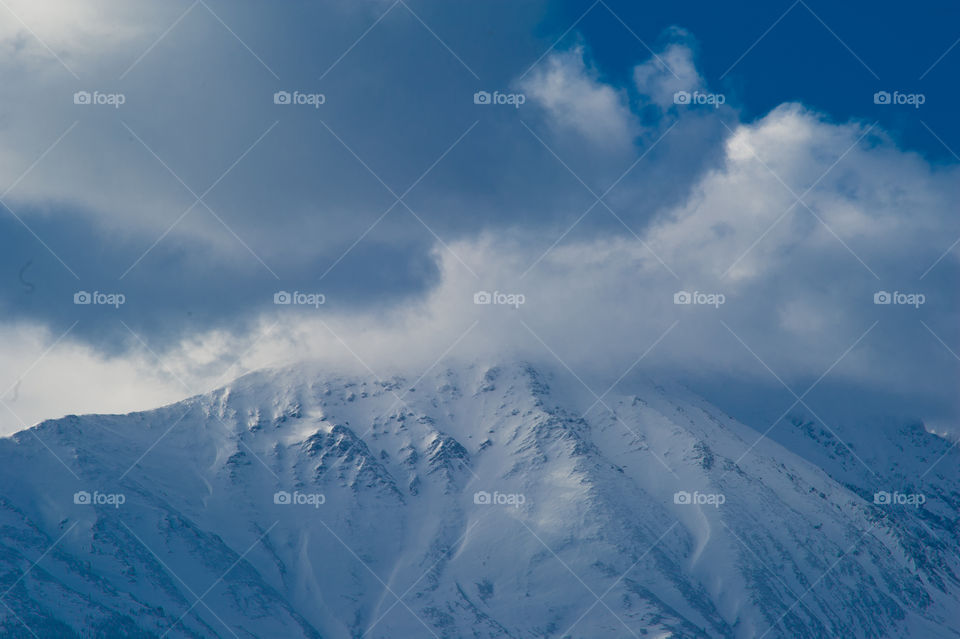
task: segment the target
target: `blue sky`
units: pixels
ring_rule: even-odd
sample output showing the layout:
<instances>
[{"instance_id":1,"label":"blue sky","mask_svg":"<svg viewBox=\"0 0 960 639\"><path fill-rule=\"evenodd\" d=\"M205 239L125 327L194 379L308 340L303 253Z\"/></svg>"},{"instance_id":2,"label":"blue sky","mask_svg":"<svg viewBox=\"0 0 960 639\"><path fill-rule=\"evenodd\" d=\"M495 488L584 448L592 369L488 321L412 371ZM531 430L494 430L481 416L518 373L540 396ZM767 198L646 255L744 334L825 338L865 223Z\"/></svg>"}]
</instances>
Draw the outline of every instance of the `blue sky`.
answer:
<instances>
[{"instance_id":1,"label":"blue sky","mask_svg":"<svg viewBox=\"0 0 960 639\"><path fill-rule=\"evenodd\" d=\"M817 382L827 405L838 406L839 389L859 389L869 410L928 420L932 429L953 430L957 411L950 383L958 371L956 207L960 137L955 115L960 10L953 6L814 2L652 6L626 2L289 2L282 7L211 1L134 6L105 2L36 4L10 1L0 31L0 139L0 270L8 274L0 291L0 385L4 432L68 412L133 410L206 390L252 368L307 356L369 369L427 367L443 354L492 360L518 357L558 359L604 389L622 373L678 377L709 390L735 382L773 396ZM473 305L473 293L486 289L525 295L524 307L511 310ZM726 302L711 309L673 303L678 290L723 294ZM273 304L278 290L323 294L323 307ZM77 291L124 295L123 305L74 304ZM922 304L873 304L879 291L925 296ZM522 97L522 104L475 104L480 91ZM279 91L324 98L311 104L276 104ZM922 100L922 105L874 103L880 91ZM123 104L75 104L76 91L98 96ZM678 92L704 97L708 104L677 104Z\"/></svg>"},{"instance_id":2,"label":"blue sky","mask_svg":"<svg viewBox=\"0 0 960 639\"><path fill-rule=\"evenodd\" d=\"M605 3L650 47L660 41L665 25L680 25L695 35L699 45L698 67L711 84L733 95L747 118L759 116L785 101L800 101L841 121L853 118L877 120L904 145L939 161L957 160L936 135L955 150L960 129L955 114L956 89L950 80L960 74L960 62L954 52L944 55L957 41L958 6L950 2L928 2L909 5L892 2L826 2L820 1L756 3L639 3L615 0ZM643 55L644 47L601 6L597 4L578 25L578 30L592 45L593 54L611 77L624 77L632 66L629 61ZM895 87L907 92L922 92L929 98L920 115L872 104L873 92ZM581 4L568 3L561 15L551 16L550 29L558 29L583 15ZM935 135L923 126L921 120L931 127Z\"/></svg>"}]
</instances>

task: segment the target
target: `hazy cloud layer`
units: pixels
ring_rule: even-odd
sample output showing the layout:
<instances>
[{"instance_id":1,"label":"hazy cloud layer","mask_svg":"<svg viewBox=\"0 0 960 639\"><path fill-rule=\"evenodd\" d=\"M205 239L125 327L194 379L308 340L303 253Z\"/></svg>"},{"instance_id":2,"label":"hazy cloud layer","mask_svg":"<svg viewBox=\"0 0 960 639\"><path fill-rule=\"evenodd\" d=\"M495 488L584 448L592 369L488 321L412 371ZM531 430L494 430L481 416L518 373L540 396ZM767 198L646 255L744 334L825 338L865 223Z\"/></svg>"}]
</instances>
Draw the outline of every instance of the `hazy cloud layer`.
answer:
<instances>
[{"instance_id":1,"label":"hazy cloud layer","mask_svg":"<svg viewBox=\"0 0 960 639\"><path fill-rule=\"evenodd\" d=\"M692 36L674 28L654 55L638 60L623 82L603 73L585 42L564 43L528 68L551 43L504 39L493 56L468 37L446 48L471 20L494 23L493 9L449 21L430 4L413 11L397 4L296 6L290 24L328 12L311 38L294 25L288 37L306 49L267 47L279 24L259 27L253 9L197 6L176 23L188 6L112 13L96 3L60 12L10 4L50 48L9 21L0 30L0 65L4 70L0 197L11 209L0 222L0 262L8 283L0 289L2 367L3 431L66 412L133 410L209 389L248 369L306 357L386 375L397 368L423 370L445 354L493 362L502 358L559 359L600 393L642 356L633 373L736 380L778 387L777 375L799 393L827 371L824 384L844 384L895 397L903 411L952 428L957 361L947 345L957 344L956 259L948 250L960 233L955 211L960 182L956 164L937 165L896 145L881 127L857 120L839 123L800 104L786 104L751 121L698 71ZM73 304L76 291L123 294L121 306ZM323 305L274 305L275 292L324 294ZM76 90L123 96L123 105L73 104ZM524 94L523 105L474 103L478 91ZM323 96L323 104L275 104L276 91ZM537 22L536 7L516 9L518 33ZM382 21L338 63L338 56L379 17ZM502 294L486 305L473 302L480 291ZM677 92L715 97L686 102ZM890 293L892 304L873 303L879 292Z\"/></svg>"}]
</instances>

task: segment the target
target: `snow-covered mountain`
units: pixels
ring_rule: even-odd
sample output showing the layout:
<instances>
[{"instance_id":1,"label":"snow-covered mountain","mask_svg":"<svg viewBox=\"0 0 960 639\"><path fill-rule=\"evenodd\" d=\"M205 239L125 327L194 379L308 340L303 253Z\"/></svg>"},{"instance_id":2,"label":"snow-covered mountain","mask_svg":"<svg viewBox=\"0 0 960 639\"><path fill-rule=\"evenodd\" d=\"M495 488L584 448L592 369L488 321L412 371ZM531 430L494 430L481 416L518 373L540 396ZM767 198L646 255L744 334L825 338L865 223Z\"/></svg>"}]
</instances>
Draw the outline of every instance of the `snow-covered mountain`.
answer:
<instances>
[{"instance_id":1,"label":"snow-covered mountain","mask_svg":"<svg viewBox=\"0 0 960 639\"><path fill-rule=\"evenodd\" d=\"M440 366L422 379L339 376L305 365L250 374L222 389L155 410L127 415L90 415L49 421L0 441L0 637L187 637L332 638L483 637L960 637L960 484L957 449L917 425L872 425L842 434L846 447L819 423L798 416L765 439L683 388L634 384L629 395L594 396L564 371L518 363L492 367L474 365Z\"/></svg>"}]
</instances>

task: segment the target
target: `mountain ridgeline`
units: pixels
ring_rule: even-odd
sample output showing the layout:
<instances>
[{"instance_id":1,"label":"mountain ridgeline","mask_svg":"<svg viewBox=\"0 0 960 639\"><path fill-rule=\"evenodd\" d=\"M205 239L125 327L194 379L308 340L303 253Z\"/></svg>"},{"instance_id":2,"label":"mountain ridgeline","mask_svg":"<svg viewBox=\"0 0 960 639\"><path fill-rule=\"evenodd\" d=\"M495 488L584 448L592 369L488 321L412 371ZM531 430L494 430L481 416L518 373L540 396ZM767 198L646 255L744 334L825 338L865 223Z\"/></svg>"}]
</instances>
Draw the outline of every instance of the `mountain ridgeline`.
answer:
<instances>
[{"instance_id":1,"label":"mountain ridgeline","mask_svg":"<svg viewBox=\"0 0 960 639\"><path fill-rule=\"evenodd\" d=\"M957 449L915 424L841 430L842 442L815 420L785 419L766 438L682 388L623 384L600 401L563 370L525 364L474 365L439 368L421 379L338 376L307 365L252 373L221 389L155 410L125 415L86 415L48 421L0 441L0 637L516 638L673 637L677 638L960 637L960 481Z\"/></svg>"}]
</instances>

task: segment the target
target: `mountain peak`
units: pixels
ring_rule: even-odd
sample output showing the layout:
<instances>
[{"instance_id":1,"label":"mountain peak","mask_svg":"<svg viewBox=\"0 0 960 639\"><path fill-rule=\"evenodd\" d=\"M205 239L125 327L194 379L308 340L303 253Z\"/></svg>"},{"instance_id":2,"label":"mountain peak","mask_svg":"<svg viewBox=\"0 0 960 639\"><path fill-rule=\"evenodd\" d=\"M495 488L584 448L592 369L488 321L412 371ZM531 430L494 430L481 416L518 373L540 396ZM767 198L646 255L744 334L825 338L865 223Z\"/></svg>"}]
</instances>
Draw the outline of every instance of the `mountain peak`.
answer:
<instances>
[{"instance_id":1,"label":"mountain peak","mask_svg":"<svg viewBox=\"0 0 960 639\"><path fill-rule=\"evenodd\" d=\"M430 634L447 637L592 636L651 633L678 636L956 636L960 567L950 548L956 541L957 477L934 476L906 487L902 471L867 476L815 427L797 425L781 446L680 388L650 384L596 398L563 370L520 362L494 365L439 365L425 375L340 375L306 365L250 373L218 390L151 411L124 415L70 417L49 421L0 444L6 493L0 512L10 533L4 540L6 573L22 576L5 600L11 608L66 636L79 635L86 622L76 610L94 609L109 632L211 636L241 635L307 637L388 637ZM887 430L883 444L902 450L899 471L941 451L910 428ZM874 503L874 492L907 493L923 493L922 506ZM23 564L60 539L40 569L24 572ZM190 604L212 585L202 605Z\"/></svg>"}]
</instances>

